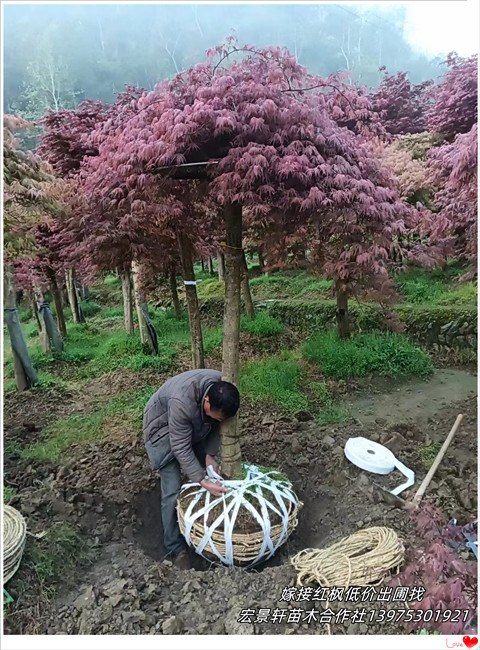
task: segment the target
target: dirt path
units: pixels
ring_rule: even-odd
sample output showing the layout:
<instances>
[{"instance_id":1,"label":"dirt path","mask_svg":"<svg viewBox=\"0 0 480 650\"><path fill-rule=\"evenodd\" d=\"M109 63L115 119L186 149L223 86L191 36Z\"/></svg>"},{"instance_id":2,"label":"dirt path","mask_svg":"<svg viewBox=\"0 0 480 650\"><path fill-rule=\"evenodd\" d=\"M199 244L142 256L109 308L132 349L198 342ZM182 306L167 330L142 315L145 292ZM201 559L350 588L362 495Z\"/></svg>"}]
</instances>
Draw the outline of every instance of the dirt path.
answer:
<instances>
[{"instance_id":1,"label":"dirt path","mask_svg":"<svg viewBox=\"0 0 480 650\"><path fill-rule=\"evenodd\" d=\"M425 381L419 381L400 384L388 392L378 392L378 388L366 396L360 396L350 403L352 415L365 425L374 423L378 420L383 424L390 425L407 421L421 423L437 415L440 409L446 406L469 398L476 394L477 388L477 377L471 373L463 370L448 369L435 371L432 377Z\"/></svg>"}]
</instances>

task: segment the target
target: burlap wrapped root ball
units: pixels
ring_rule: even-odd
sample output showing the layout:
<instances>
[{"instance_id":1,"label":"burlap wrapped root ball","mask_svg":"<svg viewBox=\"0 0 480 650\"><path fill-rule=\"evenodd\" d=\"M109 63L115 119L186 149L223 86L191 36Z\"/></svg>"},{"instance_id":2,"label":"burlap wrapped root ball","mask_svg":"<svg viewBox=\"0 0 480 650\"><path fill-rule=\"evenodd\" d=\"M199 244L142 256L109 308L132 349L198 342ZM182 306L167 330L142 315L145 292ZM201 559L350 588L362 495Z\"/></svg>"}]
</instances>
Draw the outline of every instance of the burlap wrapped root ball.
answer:
<instances>
[{"instance_id":1,"label":"burlap wrapped root ball","mask_svg":"<svg viewBox=\"0 0 480 650\"><path fill-rule=\"evenodd\" d=\"M189 483L183 486L179 496L177 506L179 525L188 545L193 547L197 553L209 560L229 565L250 566L269 559L285 541L298 524L297 515L302 505L293 491L291 483L278 472L266 470L253 465L244 464L245 479L241 480L224 480L209 467L208 472L210 477L220 481L227 489L227 493L218 498L213 496L198 484Z\"/></svg>"}]
</instances>

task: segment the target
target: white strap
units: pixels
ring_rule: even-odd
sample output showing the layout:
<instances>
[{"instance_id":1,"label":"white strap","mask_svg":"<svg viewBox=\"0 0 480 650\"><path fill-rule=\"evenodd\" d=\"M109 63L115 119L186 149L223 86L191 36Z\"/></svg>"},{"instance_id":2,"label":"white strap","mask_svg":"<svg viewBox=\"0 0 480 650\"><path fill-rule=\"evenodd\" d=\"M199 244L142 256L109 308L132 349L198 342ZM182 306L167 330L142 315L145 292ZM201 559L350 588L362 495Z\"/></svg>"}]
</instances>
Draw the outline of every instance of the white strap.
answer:
<instances>
[{"instance_id":1,"label":"white strap","mask_svg":"<svg viewBox=\"0 0 480 650\"><path fill-rule=\"evenodd\" d=\"M245 464L246 476L244 480L225 480L213 470L212 466L207 466L207 474L210 479L223 485L228 491L220 497L212 498L209 492L201 487L194 493L184 515L185 537L189 546L194 546L197 553L202 554L206 547L223 563L230 566L234 564L232 535L239 510L242 506L249 511L262 530L263 540L261 548L257 556L248 566L252 566L261 560L265 560L272 556L288 536L288 510L285 502L290 501L295 507L299 504L290 482L280 479L280 473L274 470L264 474L254 465ZM281 519L282 531L276 545L271 538L271 523L269 509ZM212 537L213 533L222 523L226 550L224 556L216 549ZM203 517L204 535L198 544L193 543L190 536L193 524ZM223 510L209 526L208 515L218 504L223 504ZM183 486L181 492L200 484L190 483ZM271 502L265 495L269 491L274 497ZM199 509L195 509L204 497L204 503Z\"/></svg>"},{"instance_id":2,"label":"white strap","mask_svg":"<svg viewBox=\"0 0 480 650\"><path fill-rule=\"evenodd\" d=\"M199 280L191 281L187 281L185 280L183 281L184 285L191 285L195 286L199 283L202 282L202 279L197 279Z\"/></svg>"}]
</instances>

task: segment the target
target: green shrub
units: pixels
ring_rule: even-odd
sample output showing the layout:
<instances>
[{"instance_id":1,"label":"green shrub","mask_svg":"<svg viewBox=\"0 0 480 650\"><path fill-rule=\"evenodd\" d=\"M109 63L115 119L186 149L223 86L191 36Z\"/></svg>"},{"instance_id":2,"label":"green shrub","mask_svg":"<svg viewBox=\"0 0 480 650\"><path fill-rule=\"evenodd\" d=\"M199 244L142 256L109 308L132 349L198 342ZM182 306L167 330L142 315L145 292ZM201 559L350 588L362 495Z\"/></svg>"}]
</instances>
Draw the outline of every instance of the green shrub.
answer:
<instances>
[{"instance_id":1,"label":"green shrub","mask_svg":"<svg viewBox=\"0 0 480 650\"><path fill-rule=\"evenodd\" d=\"M19 319L21 322L25 322L29 321L32 317L33 316L32 311L30 307L23 307L19 308Z\"/></svg>"},{"instance_id":2,"label":"green shrub","mask_svg":"<svg viewBox=\"0 0 480 650\"><path fill-rule=\"evenodd\" d=\"M257 362L246 363L241 369L240 376L240 393L253 401L262 401L272 403L280 407L287 412L294 412L308 406L306 397L301 391L302 371L301 366L287 352L281 355Z\"/></svg>"},{"instance_id":3,"label":"green shrub","mask_svg":"<svg viewBox=\"0 0 480 650\"><path fill-rule=\"evenodd\" d=\"M106 275L103 282L108 286L115 287L120 287L121 285L121 281L120 279L117 275L109 274L107 275Z\"/></svg>"},{"instance_id":4,"label":"green shrub","mask_svg":"<svg viewBox=\"0 0 480 650\"><path fill-rule=\"evenodd\" d=\"M91 301L87 301L89 302L81 302L81 306L83 313L86 318L94 316L96 314L101 311L101 306L96 303L97 302Z\"/></svg>"},{"instance_id":5,"label":"green shrub","mask_svg":"<svg viewBox=\"0 0 480 650\"><path fill-rule=\"evenodd\" d=\"M412 344L407 337L398 334L386 333L380 333L360 334L346 340L340 340L335 331L328 331L315 334L303 347L303 354L306 359L319 363L321 369L326 375L337 378L360 377L372 372L391 377L413 376L426 376L432 372L433 368L431 361L427 353Z\"/></svg>"},{"instance_id":6,"label":"green shrub","mask_svg":"<svg viewBox=\"0 0 480 650\"><path fill-rule=\"evenodd\" d=\"M242 314L240 328L244 331L248 331L254 335L267 337L283 333L284 329L283 325L279 321L272 317L267 312L261 311L263 312L258 312L253 320L251 320Z\"/></svg>"},{"instance_id":7,"label":"green shrub","mask_svg":"<svg viewBox=\"0 0 480 650\"><path fill-rule=\"evenodd\" d=\"M37 324L35 321L31 321L27 323L23 326L23 328L24 334L26 338L34 338L39 335Z\"/></svg>"}]
</instances>

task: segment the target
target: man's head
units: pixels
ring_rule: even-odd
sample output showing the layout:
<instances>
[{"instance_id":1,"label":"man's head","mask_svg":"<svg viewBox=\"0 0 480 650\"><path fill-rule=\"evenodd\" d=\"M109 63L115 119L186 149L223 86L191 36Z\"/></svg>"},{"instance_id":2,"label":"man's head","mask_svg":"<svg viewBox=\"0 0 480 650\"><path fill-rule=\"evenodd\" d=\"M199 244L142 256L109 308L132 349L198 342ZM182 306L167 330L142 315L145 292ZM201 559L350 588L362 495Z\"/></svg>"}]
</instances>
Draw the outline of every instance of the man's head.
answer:
<instances>
[{"instance_id":1,"label":"man's head","mask_svg":"<svg viewBox=\"0 0 480 650\"><path fill-rule=\"evenodd\" d=\"M219 381L214 383L210 388L204 401L204 411L207 416L220 422L234 416L238 410L240 399L238 389L231 383L223 381Z\"/></svg>"}]
</instances>

